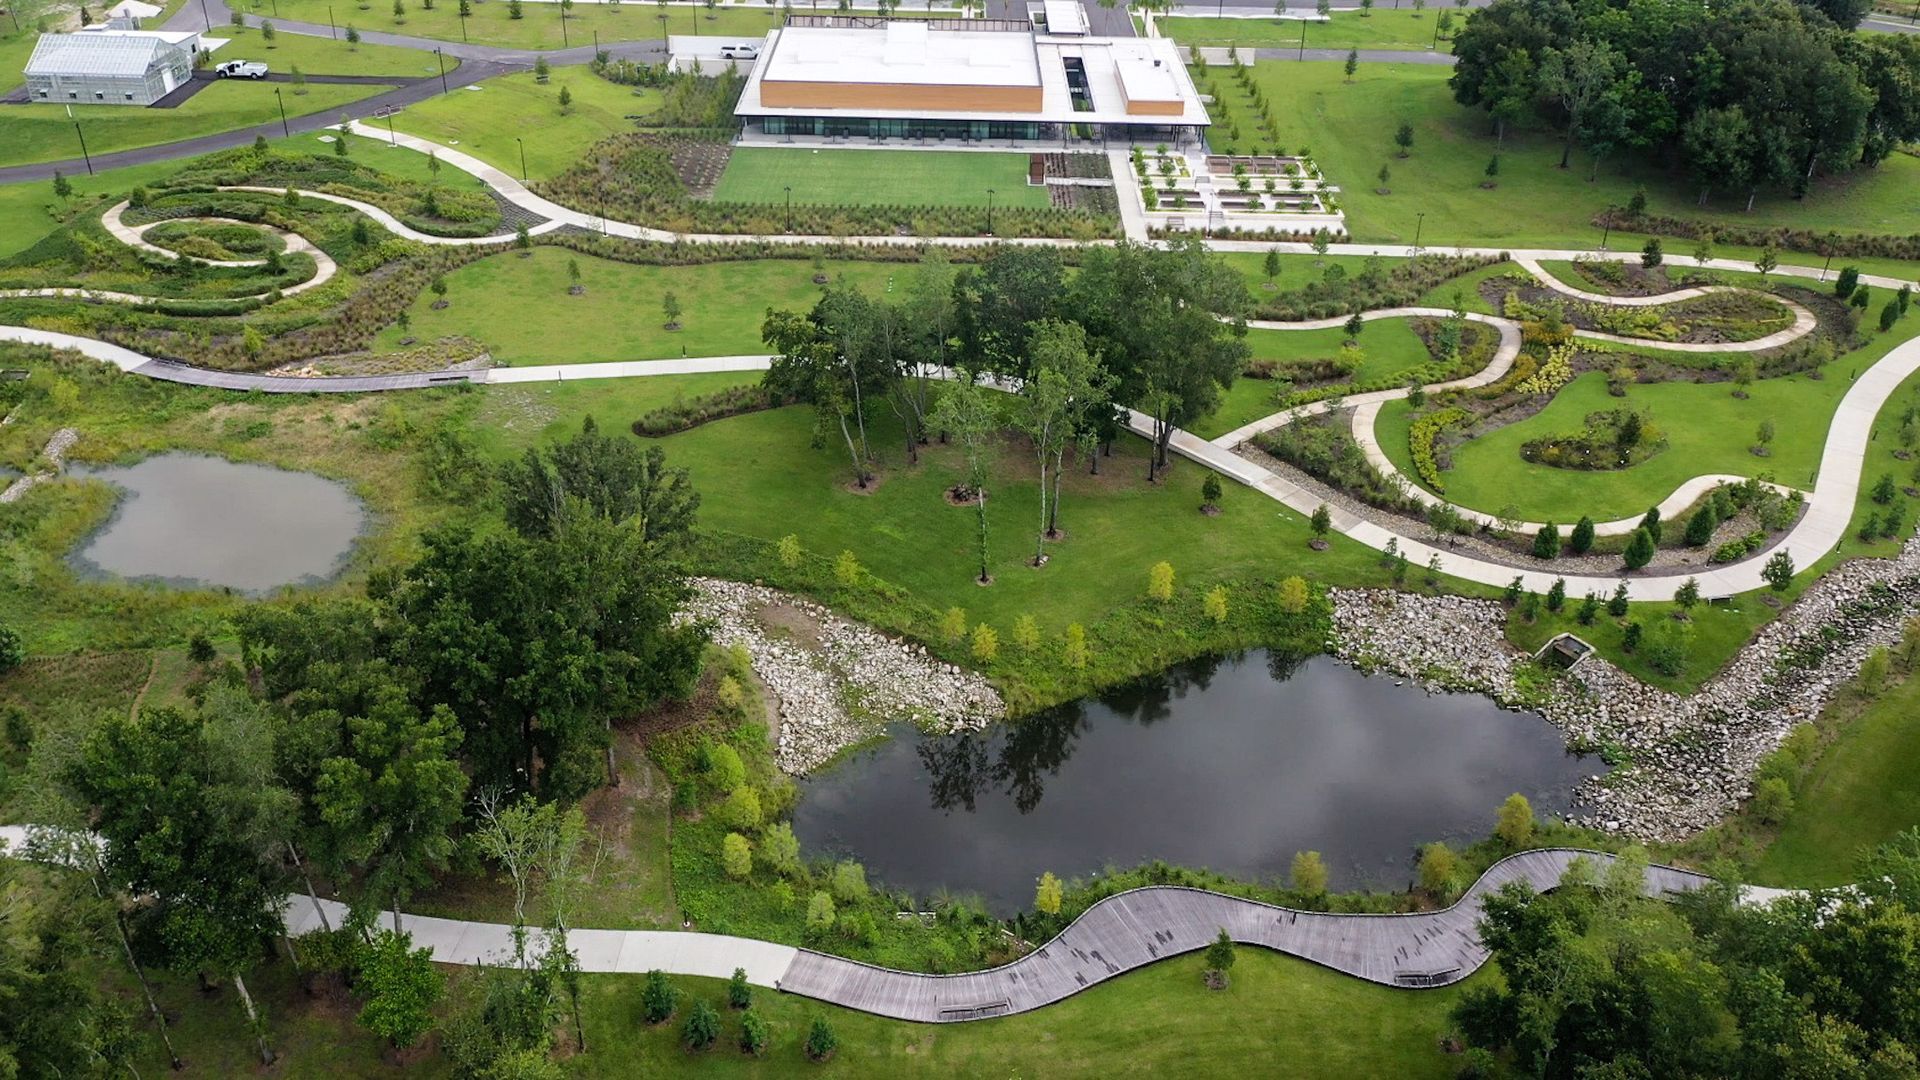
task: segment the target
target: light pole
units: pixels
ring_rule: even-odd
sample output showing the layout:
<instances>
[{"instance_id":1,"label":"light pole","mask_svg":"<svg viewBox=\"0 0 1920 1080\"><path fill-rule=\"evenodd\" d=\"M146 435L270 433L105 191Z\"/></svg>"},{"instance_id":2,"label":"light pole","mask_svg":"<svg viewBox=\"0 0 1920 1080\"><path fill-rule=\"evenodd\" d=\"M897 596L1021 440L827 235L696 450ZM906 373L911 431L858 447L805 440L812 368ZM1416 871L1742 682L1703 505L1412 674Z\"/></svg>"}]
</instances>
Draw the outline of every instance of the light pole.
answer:
<instances>
[{"instance_id":1,"label":"light pole","mask_svg":"<svg viewBox=\"0 0 1920 1080\"><path fill-rule=\"evenodd\" d=\"M75 118L74 123L80 146L89 176L93 175L94 171L86 145L79 120Z\"/></svg>"},{"instance_id":2,"label":"light pole","mask_svg":"<svg viewBox=\"0 0 1920 1080\"><path fill-rule=\"evenodd\" d=\"M1413 254L1416 258L1420 252L1420 240L1423 229L1425 212L1417 212L1416 233L1413 246Z\"/></svg>"},{"instance_id":3,"label":"light pole","mask_svg":"<svg viewBox=\"0 0 1920 1080\"><path fill-rule=\"evenodd\" d=\"M392 114L390 111L385 118L389 126L390 140L390 146L397 146L397 136L395 133L392 118Z\"/></svg>"},{"instance_id":4,"label":"light pole","mask_svg":"<svg viewBox=\"0 0 1920 1080\"><path fill-rule=\"evenodd\" d=\"M1437 52L1437 45L1439 30L1439 20L1436 16L1434 27L1433 41L1429 51Z\"/></svg>"},{"instance_id":5,"label":"light pole","mask_svg":"<svg viewBox=\"0 0 1920 1080\"><path fill-rule=\"evenodd\" d=\"M330 40L337 40L337 28L334 21L333 9L331 5L328 6L328 13L330 33Z\"/></svg>"},{"instance_id":6,"label":"light pole","mask_svg":"<svg viewBox=\"0 0 1920 1080\"><path fill-rule=\"evenodd\" d=\"M1303 16L1301 24L1301 35L1298 59L1300 61L1304 61L1304 51L1306 42L1308 26L1308 21Z\"/></svg>"},{"instance_id":7,"label":"light pole","mask_svg":"<svg viewBox=\"0 0 1920 1080\"><path fill-rule=\"evenodd\" d=\"M1608 241L1612 220L1612 212L1613 208L1610 206L1603 212L1603 237L1600 249L1602 252L1608 250Z\"/></svg>"},{"instance_id":8,"label":"light pole","mask_svg":"<svg viewBox=\"0 0 1920 1080\"><path fill-rule=\"evenodd\" d=\"M995 188L987 188L988 197L987 210L987 231L990 236L993 232L992 216L993 212L993 200L995 193Z\"/></svg>"},{"instance_id":9,"label":"light pole","mask_svg":"<svg viewBox=\"0 0 1920 1080\"><path fill-rule=\"evenodd\" d=\"M290 137L290 130L284 108L284 102L280 88L276 86L274 90L283 126L283 137Z\"/></svg>"},{"instance_id":10,"label":"light pole","mask_svg":"<svg viewBox=\"0 0 1920 1080\"><path fill-rule=\"evenodd\" d=\"M443 88L443 95L449 92L447 84L444 63L444 57L441 49L436 47L434 51L439 67L439 73Z\"/></svg>"},{"instance_id":11,"label":"light pole","mask_svg":"<svg viewBox=\"0 0 1920 1080\"><path fill-rule=\"evenodd\" d=\"M211 32L213 25L207 12L206 4L206 0L200 0L200 6L203 16L203 21L207 30Z\"/></svg>"},{"instance_id":12,"label":"light pole","mask_svg":"<svg viewBox=\"0 0 1920 1080\"><path fill-rule=\"evenodd\" d=\"M793 226L791 206L791 185L784 185L787 226L787 231L790 235L793 230Z\"/></svg>"},{"instance_id":13,"label":"light pole","mask_svg":"<svg viewBox=\"0 0 1920 1080\"><path fill-rule=\"evenodd\" d=\"M570 40L568 36L567 23L567 7L563 4L557 4L556 6L560 14L560 19L563 36L563 47L570 47Z\"/></svg>"},{"instance_id":14,"label":"light pole","mask_svg":"<svg viewBox=\"0 0 1920 1080\"><path fill-rule=\"evenodd\" d=\"M519 154L522 166L522 175L523 183L527 181L527 168L523 140L517 136L515 140L519 147Z\"/></svg>"}]
</instances>

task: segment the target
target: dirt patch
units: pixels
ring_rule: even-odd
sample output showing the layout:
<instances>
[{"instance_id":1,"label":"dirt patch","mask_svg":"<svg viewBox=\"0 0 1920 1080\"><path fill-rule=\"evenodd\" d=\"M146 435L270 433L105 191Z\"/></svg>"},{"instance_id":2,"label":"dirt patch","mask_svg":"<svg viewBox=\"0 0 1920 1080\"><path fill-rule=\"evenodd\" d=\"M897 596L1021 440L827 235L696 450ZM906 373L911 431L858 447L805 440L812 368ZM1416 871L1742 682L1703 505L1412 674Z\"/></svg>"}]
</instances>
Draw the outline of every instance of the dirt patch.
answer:
<instances>
[{"instance_id":1,"label":"dirt patch","mask_svg":"<svg viewBox=\"0 0 1920 1080\"><path fill-rule=\"evenodd\" d=\"M710 198L730 159L732 145L728 142L686 139L663 139L662 143L668 151L672 167L677 177L693 197L703 199Z\"/></svg>"},{"instance_id":2,"label":"dirt patch","mask_svg":"<svg viewBox=\"0 0 1920 1080\"><path fill-rule=\"evenodd\" d=\"M821 625L819 621L804 611L787 604L770 604L760 608L754 615L755 621L775 636L785 636L810 649L818 649L821 645Z\"/></svg>"},{"instance_id":3,"label":"dirt patch","mask_svg":"<svg viewBox=\"0 0 1920 1080\"><path fill-rule=\"evenodd\" d=\"M862 496L872 495L881 487L885 480L885 474L876 473L868 477L864 486L856 481L847 481L841 485L841 490L851 494Z\"/></svg>"},{"instance_id":4,"label":"dirt patch","mask_svg":"<svg viewBox=\"0 0 1920 1080\"><path fill-rule=\"evenodd\" d=\"M697 724L713 712L716 703L718 678L711 668L704 673L689 698L684 701L669 700L658 703L652 708L615 723L615 737L632 734L643 745L655 737Z\"/></svg>"},{"instance_id":5,"label":"dirt patch","mask_svg":"<svg viewBox=\"0 0 1920 1080\"><path fill-rule=\"evenodd\" d=\"M974 507L976 503L976 493L970 489L960 486L946 488L942 496L949 506L960 507ZM984 502L990 500L990 492L983 492L978 493L979 502Z\"/></svg>"}]
</instances>

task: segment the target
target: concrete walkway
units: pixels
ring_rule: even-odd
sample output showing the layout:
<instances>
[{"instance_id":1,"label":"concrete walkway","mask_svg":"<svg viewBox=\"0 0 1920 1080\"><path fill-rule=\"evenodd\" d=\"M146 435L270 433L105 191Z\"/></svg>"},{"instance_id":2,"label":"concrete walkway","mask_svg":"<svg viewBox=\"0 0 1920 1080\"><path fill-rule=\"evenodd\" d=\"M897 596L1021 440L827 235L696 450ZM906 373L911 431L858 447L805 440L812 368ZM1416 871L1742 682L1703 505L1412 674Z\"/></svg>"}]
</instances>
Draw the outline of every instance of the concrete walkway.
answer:
<instances>
[{"instance_id":1,"label":"concrete walkway","mask_svg":"<svg viewBox=\"0 0 1920 1080\"><path fill-rule=\"evenodd\" d=\"M1104 898L1037 950L995 969L951 975L934 975L881 968L815 951L755 939L682 931L569 930L568 941L583 971L595 973L663 973L724 979L740 968L751 983L898 1020L931 1023L963 1022L1034 1011L1100 983L1166 958L1202 950L1224 929L1234 941L1298 957L1373 983L1417 990L1454 984L1478 970L1490 957L1476 930L1484 899L1508 883L1523 882L1539 893L1556 888L1572 863L1582 859L1601 875L1616 857L1599 851L1550 848L1523 852L1494 863L1452 906L1429 913L1354 915L1295 910L1197 889L1160 886L1132 890ZM512 928L504 925L401 914L399 926L440 963L469 966L512 962ZM283 900L286 932L292 936L343 923L347 908L335 901L294 894ZM1657 864L1646 870L1642 889L1649 898L1667 899L1708 885L1712 878ZM0 846L15 854L27 843L32 826L0 826ZM1747 887L1742 889L1742 903L1768 903L1791 892ZM532 931L528 948L534 954L544 946L544 933Z\"/></svg>"}]
</instances>

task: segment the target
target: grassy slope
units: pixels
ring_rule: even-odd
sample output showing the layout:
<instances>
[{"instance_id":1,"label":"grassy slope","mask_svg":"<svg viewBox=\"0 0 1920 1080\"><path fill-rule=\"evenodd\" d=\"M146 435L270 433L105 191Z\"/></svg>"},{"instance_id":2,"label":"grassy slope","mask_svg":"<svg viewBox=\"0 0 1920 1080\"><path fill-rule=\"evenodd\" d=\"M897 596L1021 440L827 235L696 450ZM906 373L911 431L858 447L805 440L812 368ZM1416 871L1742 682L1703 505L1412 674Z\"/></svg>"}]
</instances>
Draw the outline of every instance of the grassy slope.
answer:
<instances>
[{"instance_id":1,"label":"grassy slope","mask_svg":"<svg viewBox=\"0 0 1920 1080\"><path fill-rule=\"evenodd\" d=\"M447 276L449 308L431 310L432 293L424 293L411 308L411 327L404 335L391 326L381 334L380 345L391 347L402 335L426 340L456 332L473 336L493 345L495 359L512 364L622 360L765 353L759 329L767 307L805 309L820 295L810 262L773 260L676 267L647 267L599 259L544 246L526 260L510 252L473 263ZM890 278L912 272L909 264L832 263L825 272L858 283L871 294L884 292ZM665 331L661 300L671 290L682 303L681 331ZM569 296L568 261L579 264L585 295Z\"/></svg>"},{"instance_id":2,"label":"grassy slope","mask_svg":"<svg viewBox=\"0 0 1920 1080\"><path fill-rule=\"evenodd\" d=\"M1028 155L1012 153L757 147L735 150L713 196L717 200L781 205L786 197L784 186L792 185L794 204L911 205L987 206L990 187L994 205L1044 208L1050 205L1045 189L1026 184Z\"/></svg>"},{"instance_id":3,"label":"grassy slope","mask_svg":"<svg viewBox=\"0 0 1920 1080\"><path fill-rule=\"evenodd\" d=\"M1509 132L1504 149L1497 149L1483 112L1454 104L1445 84L1450 72L1445 66L1364 64L1349 85L1337 63L1261 62L1253 70L1272 103L1284 146L1310 145L1330 181L1341 186L1350 229L1358 240L1410 242L1419 212L1425 212L1424 244L1591 246L1600 239L1590 219L1609 204L1624 205L1639 185L1646 184L1650 210L1687 217L1708 217L1741 224L1783 224L1809 228L1898 233L1920 232L1920 160L1899 154L1878 169L1820 183L1804 202L1764 196L1751 215L1741 212L1742 202L1723 196L1698 209L1691 185L1646 169L1626 168L1624 159L1604 164L1597 181L1588 182L1586 164L1576 153L1574 169L1559 170L1560 138L1547 131ZM1399 160L1391 137L1402 119L1413 124L1417 139L1411 158ZM1486 163L1497 151L1501 156L1500 184L1494 191L1480 188ZM1375 195L1375 175L1383 163L1392 165L1391 195ZM1616 234L1614 247L1639 246L1639 241Z\"/></svg>"},{"instance_id":4,"label":"grassy slope","mask_svg":"<svg viewBox=\"0 0 1920 1080\"><path fill-rule=\"evenodd\" d=\"M1844 701L1830 712L1830 718L1845 725L1799 786L1794 809L1757 863L1752 881L1799 886L1840 885L1850 881L1856 854L1920 823L1920 679L1910 678L1869 705Z\"/></svg>"},{"instance_id":5,"label":"grassy slope","mask_svg":"<svg viewBox=\"0 0 1920 1080\"><path fill-rule=\"evenodd\" d=\"M970 1024L916 1025L881 1019L758 988L753 1005L770 1027L771 1043L763 1058L749 1059L734 1049L739 1019L724 1006L724 984L714 979L677 979L682 1010L657 1029L642 1020L638 975L588 975L583 980L583 1016L590 1053L566 1059L563 1074L576 1077L715 1076L923 1077L1045 1075L1053 1078L1125 1074L1244 1075L1249 1062L1284 1062L1288 1077L1449 1077L1458 1063L1437 1048L1458 989L1408 993L1366 984L1287 957L1245 947L1239 951L1229 989L1215 994L1202 987L1199 957L1182 957L1133 973L1034 1014ZM380 1061L381 1043L352 1020L358 1004L336 997L314 1002L299 991L284 962L261 968L248 982L266 1013L281 1060L270 1071L288 1079L384 1074L424 1077L446 1076L446 1062L432 1055L400 1071ZM203 999L186 979L158 978L162 1008L180 1011L173 1034L192 1075L247 1076L259 1068L237 1004L228 991ZM722 1013L722 1042L705 1054L689 1054L679 1046L680 1019L695 995ZM825 1066L806 1061L800 1045L814 1016L827 1016L839 1038L840 1050ZM140 1065L145 1075L166 1073L165 1060L154 1053Z\"/></svg>"},{"instance_id":6,"label":"grassy slope","mask_svg":"<svg viewBox=\"0 0 1920 1080\"><path fill-rule=\"evenodd\" d=\"M432 52L366 43L350 46L345 41L285 32L276 33L273 43L266 44L258 27L237 28L226 24L217 28L213 36L230 40L215 56L216 60L247 59L267 62L275 73L290 73L296 65L305 75L395 75L407 77L437 76L440 69ZM272 21L271 8L249 12ZM458 66L458 59L446 57L446 69L450 72ZM289 108L294 107L289 86Z\"/></svg>"},{"instance_id":7,"label":"grassy slope","mask_svg":"<svg viewBox=\"0 0 1920 1080\"><path fill-rule=\"evenodd\" d=\"M1307 49L1356 48L1374 50L1428 50L1433 46L1437 12L1374 10L1369 16L1357 11L1335 11L1326 23L1306 23L1306 45ZM1281 49L1300 46L1303 22L1298 19L1171 17L1156 20L1162 36L1172 38L1182 45L1228 46ZM1451 51L1450 38L1444 35L1438 40L1442 52ZM1455 29L1463 24L1455 12Z\"/></svg>"},{"instance_id":8,"label":"grassy slope","mask_svg":"<svg viewBox=\"0 0 1920 1080\"><path fill-rule=\"evenodd\" d=\"M530 71L473 84L484 89L462 89L410 107L394 119L396 129L454 146L518 177L522 173L519 138L525 145L527 175L534 180L551 177L574 163L591 144L632 126L626 116L647 114L659 107L659 91L620 86L593 75L584 65L554 68L549 84L540 85ZM570 108L563 114L556 98L563 86L573 95Z\"/></svg>"},{"instance_id":9,"label":"grassy slope","mask_svg":"<svg viewBox=\"0 0 1920 1080\"><path fill-rule=\"evenodd\" d=\"M630 40L653 40L663 36L656 6L635 2L612 4L576 3L563 31L559 4L526 1L521 19L512 19L505 0L474 3L463 33L456 0L439 0L430 12L417 0L407 0L405 22L395 22L389 2L366 0L362 3L333 2L333 17L338 27L355 26L361 31L383 31L445 40L544 50L592 45L596 31L601 45ZM719 9L717 19L707 19L705 10L683 6L670 7L666 33L680 35L691 34L759 38L778 23L778 13L767 9ZM282 17L326 26L328 21L329 0L277 0Z\"/></svg>"},{"instance_id":10,"label":"grassy slope","mask_svg":"<svg viewBox=\"0 0 1920 1080\"><path fill-rule=\"evenodd\" d=\"M177 109L162 110L110 105L74 105L74 113L82 125L88 151L94 155L195 137L276 120L280 115L271 83L222 81L201 91ZM62 104L49 103L7 107L0 115L0 146L6 147L6 160L13 164L80 157L74 125ZM311 84L305 97L285 96L288 117L328 112L350 102L382 92L379 86Z\"/></svg>"}]
</instances>

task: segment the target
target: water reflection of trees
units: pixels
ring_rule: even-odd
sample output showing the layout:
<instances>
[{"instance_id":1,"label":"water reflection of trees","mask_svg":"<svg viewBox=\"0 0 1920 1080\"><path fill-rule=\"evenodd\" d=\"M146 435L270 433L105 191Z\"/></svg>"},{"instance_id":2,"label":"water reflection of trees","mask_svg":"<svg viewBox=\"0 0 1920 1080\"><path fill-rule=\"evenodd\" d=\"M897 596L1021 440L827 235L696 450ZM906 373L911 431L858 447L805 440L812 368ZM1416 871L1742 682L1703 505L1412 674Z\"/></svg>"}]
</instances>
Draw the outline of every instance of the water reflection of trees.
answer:
<instances>
[{"instance_id":1,"label":"water reflection of trees","mask_svg":"<svg viewBox=\"0 0 1920 1080\"><path fill-rule=\"evenodd\" d=\"M932 807L945 813L956 809L972 812L981 796L997 791L1006 791L1021 814L1030 813L1042 800L1045 776L1054 775L1070 756L1078 737L1089 725L1084 707L1078 703L1039 714L989 733L969 733L922 741L918 749L922 764L930 775L929 794Z\"/></svg>"}]
</instances>

